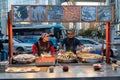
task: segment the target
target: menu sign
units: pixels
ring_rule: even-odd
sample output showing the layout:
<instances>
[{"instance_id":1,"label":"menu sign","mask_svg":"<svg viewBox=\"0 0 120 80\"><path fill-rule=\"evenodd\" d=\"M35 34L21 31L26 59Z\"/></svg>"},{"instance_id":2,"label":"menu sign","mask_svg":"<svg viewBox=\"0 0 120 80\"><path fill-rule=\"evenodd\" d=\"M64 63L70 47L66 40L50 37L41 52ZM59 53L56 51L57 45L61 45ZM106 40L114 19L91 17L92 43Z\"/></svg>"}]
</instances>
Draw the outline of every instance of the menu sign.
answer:
<instances>
[{"instance_id":1,"label":"menu sign","mask_svg":"<svg viewBox=\"0 0 120 80\"><path fill-rule=\"evenodd\" d=\"M67 22L72 21L74 22L75 21L79 22L80 20L80 7L76 6L65 6L63 7L64 17L64 21L69 21Z\"/></svg>"},{"instance_id":2,"label":"menu sign","mask_svg":"<svg viewBox=\"0 0 120 80\"><path fill-rule=\"evenodd\" d=\"M29 12L29 6L14 6L13 9L14 13L12 14L14 14L13 19L15 21L30 21Z\"/></svg>"},{"instance_id":3,"label":"menu sign","mask_svg":"<svg viewBox=\"0 0 120 80\"><path fill-rule=\"evenodd\" d=\"M95 7L89 6L83 6L81 10L81 15L82 13L81 17L82 16L81 20L84 21L96 21L96 7L94 6Z\"/></svg>"},{"instance_id":4,"label":"menu sign","mask_svg":"<svg viewBox=\"0 0 120 80\"><path fill-rule=\"evenodd\" d=\"M70 6L60 6L44 5L39 6L41 5L13 5L12 8L13 15L12 16L12 20L15 21L23 21L44 22L81 22L79 21L84 22L89 22L94 21L92 22L98 21L102 21L104 22L109 21L113 21L114 17L113 11L114 11L112 6L72 6L74 5Z\"/></svg>"},{"instance_id":5,"label":"menu sign","mask_svg":"<svg viewBox=\"0 0 120 80\"><path fill-rule=\"evenodd\" d=\"M61 6L48 6L48 21L62 21L63 19L63 7Z\"/></svg>"},{"instance_id":6,"label":"menu sign","mask_svg":"<svg viewBox=\"0 0 120 80\"><path fill-rule=\"evenodd\" d=\"M102 6L98 7L98 21L112 21L112 7L110 6Z\"/></svg>"},{"instance_id":7,"label":"menu sign","mask_svg":"<svg viewBox=\"0 0 120 80\"><path fill-rule=\"evenodd\" d=\"M31 6L31 12L30 10L31 14L31 20L34 21L46 21L47 17L46 19L46 6Z\"/></svg>"}]
</instances>

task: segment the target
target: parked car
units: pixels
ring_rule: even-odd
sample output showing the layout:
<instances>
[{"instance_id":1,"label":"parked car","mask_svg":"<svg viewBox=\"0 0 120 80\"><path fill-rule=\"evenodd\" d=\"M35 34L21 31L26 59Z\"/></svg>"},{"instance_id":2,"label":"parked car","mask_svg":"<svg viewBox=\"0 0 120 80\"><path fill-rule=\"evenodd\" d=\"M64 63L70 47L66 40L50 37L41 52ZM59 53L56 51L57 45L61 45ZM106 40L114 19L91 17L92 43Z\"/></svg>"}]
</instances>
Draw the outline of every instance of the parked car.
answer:
<instances>
[{"instance_id":1,"label":"parked car","mask_svg":"<svg viewBox=\"0 0 120 80\"><path fill-rule=\"evenodd\" d=\"M35 38L29 38L25 39L23 38L19 38L18 40L25 43L29 43L33 44L39 40Z\"/></svg>"},{"instance_id":2,"label":"parked car","mask_svg":"<svg viewBox=\"0 0 120 80\"><path fill-rule=\"evenodd\" d=\"M34 44L34 43L38 42L38 41L40 37L41 36L36 36L38 37L34 37L30 38L32 37L28 37L24 38L24 37L17 38L18 40L23 42L26 43L30 43ZM58 50L57 40L54 35L50 35L49 38L50 41L52 42L55 49L56 50Z\"/></svg>"},{"instance_id":3,"label":"parked car","mask_svg":"<svg viewBox=\"0 0 120 80\"><path fill-rule=\"evenodd\" d=\"M14 38L13 41L13 46L14 52L20 53L23 52L32 52L32 45L34 44L29 43L25 43ZM1 37L0 42L4 43L3 44L4 49L8 51L9 47L8 49L8 38L2 38Z\"/></svg>"},{"instance_id":4,"label":"parked car","mask_svg":"<svg viewBox=\"0 0 120 80\"><path fill-rule=\"evenodd\" d=\"M102 44L98 42L93 40L94 39L84 38L78 38L82 44L86 47L91 47L101 50L102 48ZM113 57L117 56L118 54L118 50L112 46L111 47L110 52L110 56ZM104 53L105 55L106 49L106 44L104 44L103 54Z\"/></svg>"}]
</instances>

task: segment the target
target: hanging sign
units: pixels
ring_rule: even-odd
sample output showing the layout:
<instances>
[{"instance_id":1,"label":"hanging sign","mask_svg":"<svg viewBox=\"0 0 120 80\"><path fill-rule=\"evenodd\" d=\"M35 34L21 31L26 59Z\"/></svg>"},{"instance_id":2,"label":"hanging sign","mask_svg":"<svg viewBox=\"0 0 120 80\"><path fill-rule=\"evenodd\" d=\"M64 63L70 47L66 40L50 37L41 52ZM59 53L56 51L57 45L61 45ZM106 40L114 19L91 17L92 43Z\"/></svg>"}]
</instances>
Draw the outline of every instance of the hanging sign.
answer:
<instances>
[{"instance_id":1,"label":"hanging sign","mask_svg":"<svg viewBox=\"0 0 120 80\"><path fill-rule=\"evenodd\" d=\"M15 21L20 21L24 22L22 21L38 22L105 22L109 21L110 22L114 21L114 7L112 6L72 6L74 5L70 6L57 6L53 5L55 6L49 5L12 5L12 19L15 23Z\"/></svg>"}]
</instances>

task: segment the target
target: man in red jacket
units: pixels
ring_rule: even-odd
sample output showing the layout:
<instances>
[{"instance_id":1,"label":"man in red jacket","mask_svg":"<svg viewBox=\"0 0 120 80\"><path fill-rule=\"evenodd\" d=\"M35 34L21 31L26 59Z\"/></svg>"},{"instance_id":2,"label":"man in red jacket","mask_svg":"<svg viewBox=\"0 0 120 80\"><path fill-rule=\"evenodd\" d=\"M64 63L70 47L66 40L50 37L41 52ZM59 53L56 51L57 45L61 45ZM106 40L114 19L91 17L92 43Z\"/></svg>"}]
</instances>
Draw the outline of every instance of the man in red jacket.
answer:
<instances>
[{"instance_id":1,"label":"man in red jacket","mask_svg":"<svg viewBox=\"0 0 120 80\"><path fill-rule=\"evenodd\" d=\"M51 41L50 43L48 36L50 36L46 33L42 33L40 38L38 42L35 43L32 47L32 51L34 55L41 56L41 54L45 52L48 53L51 51L52 55L55 55L55 50L53 45Z\"/></svg>"}]
</instances>

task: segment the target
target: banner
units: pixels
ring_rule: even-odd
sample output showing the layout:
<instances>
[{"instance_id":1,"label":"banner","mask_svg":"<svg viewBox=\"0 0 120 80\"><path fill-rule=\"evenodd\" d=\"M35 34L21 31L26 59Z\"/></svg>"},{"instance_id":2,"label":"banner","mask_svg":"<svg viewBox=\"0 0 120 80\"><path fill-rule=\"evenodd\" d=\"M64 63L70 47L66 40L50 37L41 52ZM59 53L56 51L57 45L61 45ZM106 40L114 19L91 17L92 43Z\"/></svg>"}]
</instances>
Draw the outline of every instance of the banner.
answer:
<instances>
[{"instance_id":1,"label":"banner","mask_svg":"<svg viewBox=\"0 0 120 80\"><path fill-rule=\"evenodd\" d=\"M81 8L81 12L82 10L81 15L82 16L81 21L96 21L96 7L88 6L84 6L82 7Z\"/></svg>"},{"instance_id":2,"label":"banner","mask_svg":"<svg viewBox=\"0 0 120 80\"><path fill-rule=\"evenodd\" d=\"M61 6L48 6L48 21L63 21L63 7Z\"/></svg>"},{"instance_id":3,"label":"banner","mask_svg":"<svg viewBox=\"0 0 120 80\"><path fill-rule=\"evenodd\" d=\"M76 6L65 6L64 5L63 10L64 13L63 18L64 16L63 21L68 22L77 22L75 21L79 22L80 20L80 7Z\"/></svg>"},{"instance_id":4,"label":"banner","mask_svg":"<svg viewBox=\"0 0 120 80\"><path fill-rule=\"evenodd\" d=\"M112 21L112 7L108 6L110 7L106 6L103 6L105 7L101 6L99 7L98 8L98 21Z\"/></svg>"},{"instance_id":5,"label":"banner","mask_svg":"<svg viewBox=\"0 0 120 80\"><path fill-rule=\"evenodd\" d=\"M30 13L31 11L31 21L35 21L39 22L40 21L46 21L47 19L47 18L46 14L47 16L46 11L46 6L31 6L30 9L31 7Z\"/></svg>"},{"instance_id":6,"label":"banner","mask_svg":"<svg viewBox=\"0 0 120 80\"><path fill-rule=\"evenodd\" d=\"M12 8L13 12L12 10L13 14L13 20L16 21L30 21L29 10L29 6L26 6L22 5L24 6L19 5L21 6L17 5L19 6L15 6Z\"/></svg>"},{"instance_id":7,"label":"banner","mask_svg":"<svg viewBox=\"0 0 120 80\"><path fill-rule=\"evenodd\" d=\"M13 22L20 21L24 22L22 21L38 22L105 22L109 21L110 22L114 21L114 7L112 6L72 6L74 5L70 6L57 6L53 5L55 6L49 5L12 5L12 18Z\"/></svg>"}]
</instances>

